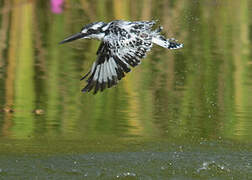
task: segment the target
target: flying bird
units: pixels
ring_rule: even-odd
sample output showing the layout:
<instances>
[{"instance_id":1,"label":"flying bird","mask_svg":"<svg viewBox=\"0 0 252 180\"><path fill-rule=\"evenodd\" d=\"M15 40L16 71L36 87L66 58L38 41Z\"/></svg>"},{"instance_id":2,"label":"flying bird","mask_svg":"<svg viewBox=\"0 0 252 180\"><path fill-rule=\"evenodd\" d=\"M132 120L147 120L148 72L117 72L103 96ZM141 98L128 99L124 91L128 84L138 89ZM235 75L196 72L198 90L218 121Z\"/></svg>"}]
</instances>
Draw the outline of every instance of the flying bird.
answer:
<instances>
[{"instance_id":1,"label":"flying bird","mask_svg":"<svg viewBox=\"0 0 252 180\"><path fill-rule=\"evenodd\" d=\"M152 28L156 21L135 21L133 22L120 20L116 20L108 23L102 22L95 22L87 25L82 28L80 32L69 37L60 42L61 44L73 41L79 39L95 39L102 40L97 51L97 56L96 60L93 64L91 70L85 75L80 79L82 80L87 78L87 84L82 90L82 92L89 92L93 89L95 95L98 91L102 91L106 88L109 88L117 84L125 75L127 73L131 71L131 67L135 67L141 63L141 59L145 57L147 52L151 50L154 43L162 47L169 49L175 49L182 48L184 44L178 43L174 38L167 39L160 34L162 27L152 30Z\"/></svg>"}]
</instances>

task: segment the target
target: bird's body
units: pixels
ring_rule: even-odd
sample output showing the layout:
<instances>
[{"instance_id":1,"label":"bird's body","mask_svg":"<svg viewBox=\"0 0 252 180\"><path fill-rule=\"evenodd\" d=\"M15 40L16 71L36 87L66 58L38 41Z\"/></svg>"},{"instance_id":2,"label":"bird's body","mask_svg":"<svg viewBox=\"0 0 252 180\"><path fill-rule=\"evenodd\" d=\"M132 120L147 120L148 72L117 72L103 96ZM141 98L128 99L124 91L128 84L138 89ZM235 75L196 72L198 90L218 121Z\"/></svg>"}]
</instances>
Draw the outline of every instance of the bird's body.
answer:
<instances>
[{"instance_id":1,"label":"bird's body","mask_svg":"<svg viewBox=\"0 0 252 180\"><path fill-rule=\"evenodd\" d=\"M107 87L109 88L117 84L117 82L126 75L123 73L127 73L131 70L130 67L134 67L141 63L141 60L152 47L154 43L165 48L172 49L177 49L183 47L183 44L179 44L173 39L167 39L160 35L161 27L155 30L151 29L155 22L156 21L137 21L133 22L118 20L109 23L99 22L89 24L82 28L81 32L63 40L61 43L69 42L78 39L82 38L91 39L97 39L102 41L98 49L97 54L97 60L93 64L91 70L84 76L80 79L82 80L88 77L87 81L87 85L82 89L82 92L88 92L94 89L94 93L97 93L99 90L102 91Z\"/></svg>"}]
</instances>

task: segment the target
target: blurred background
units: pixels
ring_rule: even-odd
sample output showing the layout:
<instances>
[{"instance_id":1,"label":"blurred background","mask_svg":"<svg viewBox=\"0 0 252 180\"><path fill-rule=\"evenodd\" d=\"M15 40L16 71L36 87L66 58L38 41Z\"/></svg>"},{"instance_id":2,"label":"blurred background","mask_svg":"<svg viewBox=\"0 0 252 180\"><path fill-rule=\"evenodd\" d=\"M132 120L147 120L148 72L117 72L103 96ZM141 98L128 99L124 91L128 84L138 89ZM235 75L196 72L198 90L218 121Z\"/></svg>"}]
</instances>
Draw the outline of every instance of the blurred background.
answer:
<instances>
[{"instance_id":1,"label":"blurred background","mask_svg":"<svg viewBox=\"0 0 252 180\"><path fill-rule=\"evenodd\" d=\"M12 153L16 154L29 153L62 153L103 152L137 150L147 147L158 147L162 150L167 149L167 145L194 147L198 148L202 143L211 146L217 144L228 148L224 154L232 151L237 147L244 149L252 149L252 63L251 52L252 30L252 0L207 0L203 1L199 0L105 0L101 1L81 0L72 1L68 0L0 0L0 148L0 152L5 154ZM79 81L80 77L88 72L96 57L96 51L100 42L93 40L81 40L62 45L57 44L69 35L79 32L84 25L96 21L108 22L116 19L133 21L140 20L159 20L158 24L164 27L163 34L170 38L174 37L184 44L184 48L177 50L168 50L155 46L145 59L115 87L95 95L81 93L81 89L85 86L85 81Z\"/></svg>"}]
</instances>

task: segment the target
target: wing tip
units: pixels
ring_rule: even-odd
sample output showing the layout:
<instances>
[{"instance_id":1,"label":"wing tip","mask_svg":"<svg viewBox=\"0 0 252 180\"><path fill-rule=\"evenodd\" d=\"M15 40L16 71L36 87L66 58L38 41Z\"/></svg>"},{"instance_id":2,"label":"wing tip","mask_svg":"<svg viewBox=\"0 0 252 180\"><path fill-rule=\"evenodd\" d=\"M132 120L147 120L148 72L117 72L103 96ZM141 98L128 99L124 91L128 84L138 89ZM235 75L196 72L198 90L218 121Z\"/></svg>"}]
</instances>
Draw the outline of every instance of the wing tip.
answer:
<instances>
[{"instance_id":1,"label":"wing tip","mask_svg":"<svg viewBox=\"0 0 252 180\"><path fill-rule=\"evenodd\" d=\"M80 80L80 81L85 79L90 73L91 71L88 72L88 73L83 76Z\"/></svg>"}]
</instances>

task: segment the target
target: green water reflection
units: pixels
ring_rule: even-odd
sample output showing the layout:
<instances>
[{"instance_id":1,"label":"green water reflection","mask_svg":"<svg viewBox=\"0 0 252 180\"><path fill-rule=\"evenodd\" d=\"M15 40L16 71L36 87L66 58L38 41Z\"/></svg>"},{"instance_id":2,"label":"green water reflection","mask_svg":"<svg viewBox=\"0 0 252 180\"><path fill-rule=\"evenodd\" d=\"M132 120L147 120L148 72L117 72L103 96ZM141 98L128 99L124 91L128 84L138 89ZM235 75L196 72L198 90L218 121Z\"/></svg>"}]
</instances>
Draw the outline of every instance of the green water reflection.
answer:
<instances>
[{"instance_id":1,"label":"green water reflection","mask_svg":"<svg viewBox=\"0 0 252 180\"><path fill-rule=\"evenodd\" d=\"M0 134L1 152L36 152L45 151L53 144L61 143L59 149L71 142L71 152L80 151L84 145L74 148L74 141L78 144L90 144L92 150L101 151L107 142L115 142L118 146L133 142L159 141L178 142L225 141L251 145L252 129L252 72L251 49L251 10L252 0L237 1L233 0L201 1L171 1L165 0L155 1L99 1L93 2L84 0L74 1L65 1L62 13L57 14L53 13L48 1L35 1L1 0L0 5L1 10L0 19L0 31L1 35L0 54ZM83 25L92 21L109 21L114 19L137 20L160 19L159 23L163 25L165 34L170 37L175 37L186 45L182 50L170 51L158 47L154 47L142 64L133 71L115 87L97 95L87 94L82 94L80 90L86 82L79 82L80 77L88 71L95 58L96 49L98 45L98 41L78 41L64 46L56 44L67 36L79 31ZM98 139L104 146L97 146L93 144Z\"/></svg>"}]
</instances>

